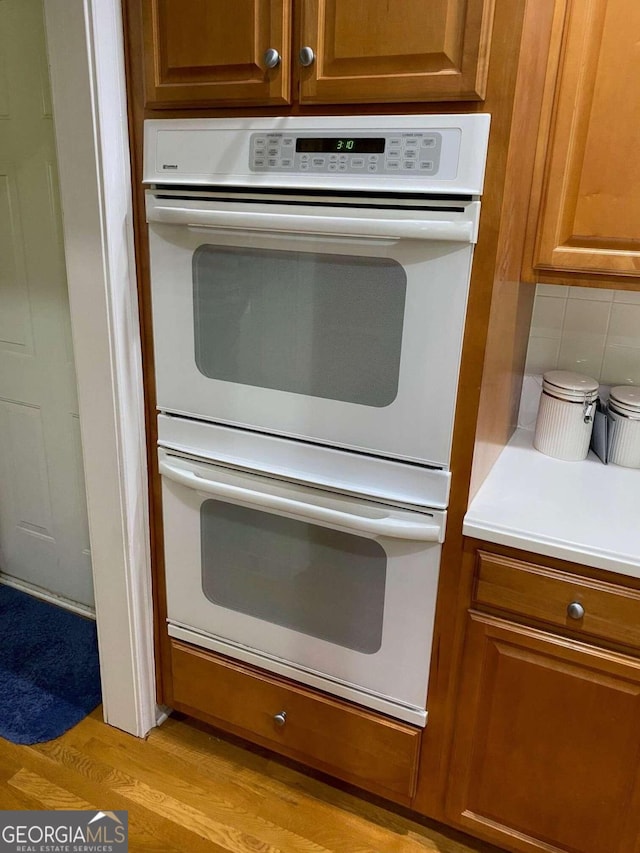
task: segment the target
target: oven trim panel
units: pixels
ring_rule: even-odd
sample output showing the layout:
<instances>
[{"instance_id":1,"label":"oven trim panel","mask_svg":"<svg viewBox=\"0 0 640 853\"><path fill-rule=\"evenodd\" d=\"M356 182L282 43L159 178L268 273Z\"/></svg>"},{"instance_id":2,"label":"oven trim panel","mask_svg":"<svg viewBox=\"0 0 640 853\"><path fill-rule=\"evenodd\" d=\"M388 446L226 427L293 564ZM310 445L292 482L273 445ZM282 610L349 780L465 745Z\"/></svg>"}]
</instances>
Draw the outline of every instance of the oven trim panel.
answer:
<instances>
[{"instance_id":1,"label":"oven trim panel","mask_svg":"<svg viewBox=\"0 0 640 853\"><path fill-rule=\"evenodd\" d=\"M352 191L373 190L387 193L420 192L478 195L482 192L489 132L490 115L474 114L398 116L330 116L220 119L165 119L145 121L143 183L151 184L238 186L261 188L331 189ZM361 175L353 173L297 171L285 174L279 167L269 171L256 171L252 166L252 135L260 132L274 139L295 138L296 134L327 137L347 135L369 137L374 132L388 137L431 132L443 135L441 170L435 174L370 172L365 161Z\"/></svg>"},{"instance_id":2,"label":"oven trim panel","mask_svg":"<svg viewBox=\"0 0 640 853\"><path fill-rule=\"evenodd\" d=\"M320 673L298 667L286 661L259 653L241 645L231 643L174 622L168 621L168 633L171 637L225 656L260 668L276 675L282 676L395 718L424 728L427 724L428 710L407 705L403 705L379 694L367 692L349 683L328 678Z\"/></svg>"}]
</instances>

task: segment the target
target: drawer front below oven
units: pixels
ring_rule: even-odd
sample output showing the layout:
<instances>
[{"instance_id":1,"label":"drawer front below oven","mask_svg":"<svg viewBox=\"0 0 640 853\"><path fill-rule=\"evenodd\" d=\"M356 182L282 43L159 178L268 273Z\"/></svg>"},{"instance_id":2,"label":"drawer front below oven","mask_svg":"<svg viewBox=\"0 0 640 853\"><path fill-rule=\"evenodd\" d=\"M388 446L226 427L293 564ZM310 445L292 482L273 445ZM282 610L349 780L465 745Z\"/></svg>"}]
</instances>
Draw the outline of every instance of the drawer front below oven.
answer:
<instances>
[{"instance_id":1,"label":"drawer front below oven","mask_svg":"<svg viewBox=\"0 0 640 853\"><path fill-rule=\"evenodd\" d=\"M246 666L175 641L170 649L173 675L174 705L179 709L297 760L388 798L408 805L416 784L421 736L421 729L391 720L365 710L271 676Z\"/></svg>"},{"instance_id":2,"label":"drawer front below oven","mask_svg":"<svg viewBox=\"0 0 640 853\"><path fill-rule=\"evenodd\" d=\"M261 666L413 722L425 723L427 686L440 553L438 516L388 508L377 504L183 459L161 451L168 617L170 634Z\"/></svg>"}]
</instances>

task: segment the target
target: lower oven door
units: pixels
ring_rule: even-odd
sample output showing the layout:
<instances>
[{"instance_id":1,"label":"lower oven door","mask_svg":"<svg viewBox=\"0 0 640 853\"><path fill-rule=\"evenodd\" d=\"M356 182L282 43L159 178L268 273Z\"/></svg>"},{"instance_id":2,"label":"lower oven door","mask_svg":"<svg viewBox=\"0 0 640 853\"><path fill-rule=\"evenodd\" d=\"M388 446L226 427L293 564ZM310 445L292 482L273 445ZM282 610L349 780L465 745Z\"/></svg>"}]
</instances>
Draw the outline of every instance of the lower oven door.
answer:
<instances>
[{"instance_id":1,"label":"lower oven door","mask_svg":"<svg viewBox=\"0 0 640 853\"><path fill-rule=\"evenodd\" d=\"M169 635L260 666L421 726L426 723L426 697L441 546L446 513L409 511L184 458L160 449L160 468L162 480Z\"/></svg>"}]
</instances>

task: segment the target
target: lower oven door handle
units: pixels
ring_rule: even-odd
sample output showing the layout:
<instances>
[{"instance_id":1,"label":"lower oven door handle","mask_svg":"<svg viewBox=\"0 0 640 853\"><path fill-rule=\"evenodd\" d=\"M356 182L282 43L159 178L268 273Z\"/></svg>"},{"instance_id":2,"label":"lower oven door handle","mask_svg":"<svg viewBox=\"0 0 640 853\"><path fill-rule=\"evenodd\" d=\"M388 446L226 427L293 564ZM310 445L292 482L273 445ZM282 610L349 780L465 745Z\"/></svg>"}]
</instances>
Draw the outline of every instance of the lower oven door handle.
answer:
<instances>
[{"instance_id":1,"label":"lower oven door handle","mask_svg":"<svg viewBox=\"0 0 640 853\"><path fill-rule=\"evenodd\" d=\"M154 200L147 205L147 221L209 228L221 230L248 230L299 234L303 233L344 236L358 236L364 238L387 238L461 242L466 243L475 242L475 224L470 219L454 220L385 218L382 214L376 218L357 217L346 213L341 216L323 215L319 214L266 212L253 210L207 209L158 203Z\"/></svg>"},{"instance_id":2,"label":"lower oven door handle","mask_svg":"<svg viewBox=\"0 0 640 853\"><path fill-rule=\"evenodd\" d=\"M192 471L181 468L162 459L159 464L160 474L182 485L208 495L239 502L276 513L287 513L303 520L317 521L340 526L354 531L388 537L421 541L442 542L444 537L443 525L427 520L410 520L408 512L389 510L387 514L381 509L378 517L342 511L307 502L202 477Z\"/></svg>"}]
</instances>

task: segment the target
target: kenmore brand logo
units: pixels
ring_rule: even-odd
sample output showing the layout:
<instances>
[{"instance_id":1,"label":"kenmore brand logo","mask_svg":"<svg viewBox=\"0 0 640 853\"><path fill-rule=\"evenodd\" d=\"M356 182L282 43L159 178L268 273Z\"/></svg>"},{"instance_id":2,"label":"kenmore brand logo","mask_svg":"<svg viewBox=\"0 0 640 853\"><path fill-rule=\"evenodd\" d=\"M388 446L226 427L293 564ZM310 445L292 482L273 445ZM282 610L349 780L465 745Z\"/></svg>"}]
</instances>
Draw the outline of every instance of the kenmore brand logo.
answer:
<instances>
[{"instance_id":1,"label":"kenmore brand logo","mask_svg":"<svg viewBox=\"0 0 640 853\"><path fill-rule=\"evenodd\" d=\"M176 164L163 164L162 167L165 170L176 170L178 169L178 165Z\"/></svg>"}]
</instances>

